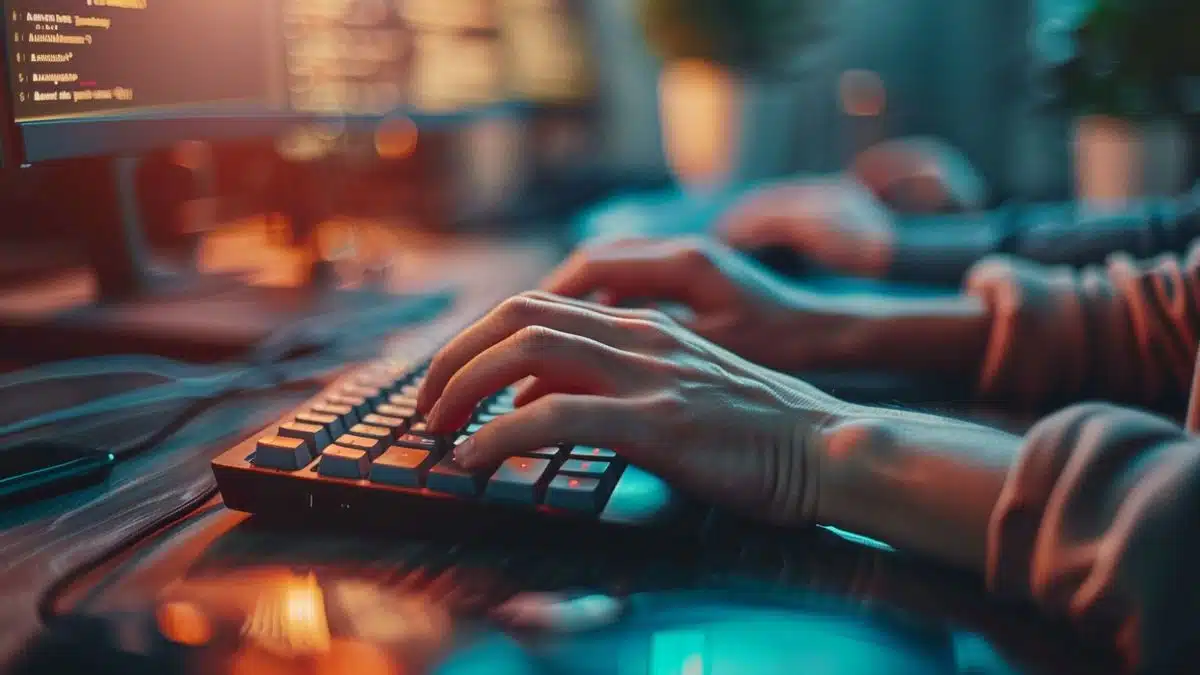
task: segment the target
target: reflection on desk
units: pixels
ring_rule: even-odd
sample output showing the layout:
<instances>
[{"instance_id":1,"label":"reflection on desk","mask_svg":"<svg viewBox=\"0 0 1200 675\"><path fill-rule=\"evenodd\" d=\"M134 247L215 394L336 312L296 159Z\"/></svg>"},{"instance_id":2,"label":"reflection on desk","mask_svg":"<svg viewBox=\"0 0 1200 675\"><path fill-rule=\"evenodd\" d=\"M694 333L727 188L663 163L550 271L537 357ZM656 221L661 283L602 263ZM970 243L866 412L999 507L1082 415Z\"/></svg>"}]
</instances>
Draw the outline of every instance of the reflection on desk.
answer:
<instances>
[{"instance_id":1,"label":"reflection on desk","mask_svg":"<svg viewBox=\"0 0 1200 675\"><path fill-rule=\"evenodd\" d=\"M692 548L642 541L590 541L585 531L569 541L539 539L535 533L487 533L464 540L453 533L421 537L381 537L271 525L218 507L159 536L64 599L69 615L136 626L144 637L135 643L158 645L135 658L149 672L220 672L305 673L329 672L382 673L658 673L725 673L793 672L820 663L831 673L1106 673L1107 656L1023 608L994 604L973 579L899 556L855 545L820 530L790 531L737 527L738 537L718 535ZM568 633L518 631L496 623L494 609L525 593L598 593L621 600L626 610L614 624ZM125 646L65 643L61 632L51 642L75 655L129 650ZM66 665L45 654L39 672ZM700 653L703 669L688 660Z\"/></svg>"}]
</instances>

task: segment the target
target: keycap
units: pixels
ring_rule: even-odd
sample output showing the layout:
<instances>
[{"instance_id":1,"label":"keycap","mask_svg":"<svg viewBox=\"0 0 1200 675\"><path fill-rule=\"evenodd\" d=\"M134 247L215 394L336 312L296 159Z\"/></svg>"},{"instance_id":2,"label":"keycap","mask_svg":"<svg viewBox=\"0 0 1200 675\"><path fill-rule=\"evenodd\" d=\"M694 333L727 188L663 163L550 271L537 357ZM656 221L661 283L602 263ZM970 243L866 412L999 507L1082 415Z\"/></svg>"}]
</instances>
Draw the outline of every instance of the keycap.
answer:
<instances>
[{"instance_id":1,"label":"keycap","mask_svg":"<svg viewBox=\"0 0 1200 675\"><path fill-rule=\"evenodd\" d=\"M399 392L399 396L409 398L415 401L418 397L420 389L420 382L418 381L403 387Z\"/></svg>"},{"instance_id":2,"label":"keycap","mask_svg":"<svg viewBox=\"0 0 1200 675\"><path fill-rule=\"evenodd\" d=\"M517 394L516 390L509 388L496 395L494 402L496 404L506 404L511 406L514 402Z\"/></svg>"},{"instance_id":3,"label":"keycap","mask_svg":"<svg viewBox=\"0 0 1200 675\"><path fill-rule=\"evenodd\" d=\"M330 443L331 437L325 426L294 421L280 425L276 435L285 438L296 438L305 441L310 453L314 455L320 452L324 447Z\"/></svg>"},{"instance_id":4,"label":"keycap","mask_svg":"<svg viewBox=\"0 0 1200 675\"><path fill-rule=\"evenodd\" d=\"M475 422L481 424L486 424L493 421L501 416L490 413L479 414L475 419Z\"/></svg>"},{"instance_id":5,"label":"keycap","mask_svg":"<svg viewBox=\"0 0 1200 675\"><path fill-rule=\"evenodd\" d=\"M485 474L469 472L457 465L453 460L452 455L448 455L429 470L426 479L426 487L430 490L447 494L462 496L477 496L486 478Z\"/></svg>"},{"instance_id":6,"label":"keycap","mask_svg":"<svg viewBox=\"0 0 1200 675\"><path fill-rule=\"evenodd\" d=\"M356 419L361 419L361 417L369 412L371 406L365 398L358 396L352 396L344 394L333 394L326 397L326 403L336 405L343 405L349 407L353 412Z\"/></svg>"},{"instance_id":7,"label":"keycap","mask_svg":"<svg viewBox=\"0 0 1200 675\"><path fill-rule=\"evenodd\" d=\"M550 460L539 458L512 457L504 461L488 481L485 491L485 497L492 500L532 504L540 503L549 475Z\"/></svg>"},{"instance_id":8,"label":"keycap","mask_svg":"<svg viewBox=\"0 0 1200 675\"><path fill-rule=\"evenodd\" d=\"M376 426L363 423L355 425L347 432L350 434L361 437L377 439L382 443L386 445L392 440L393 434L389 428Z\"/></svg>"},{"instance_id":9,"label":"keycap","mask_svg":"<svg viewBox=\"0 0 1200 675\"><path fill-rule=\"evenodd\" d=\"M308 411L295 415L295 422L319 425L325 427L332 438L344 434L345 427L342 421L338 416L325 413L321 413Z\"/></svg>"},{"instance_id":10,"label":"keycap","mask_svg":"<svg viewBox=\"0 0 1200 675\"><path fill-rule=\"evenodd\" d=\"M391 395L388 399L389 404L405 408L415 408L417 404L417 400L415 396L399 395Z\"/></svg>"},{"instance_id":11,"label":"keycap","mask_svg":"<svg viewBox=\"0 0 1200 675\"><path fill-rule=\"evenodd\" d=\"M367 415L362 418L362 423L372 426L384 428L388 430L393 438L401 434L407 426L408 423L406 419L398 418L373 413Z\"/></svg>"},{"instance_id":12,"label":"keycap","mask_svg":"<svg viewBox=\"0 0 1200 675\"><path fill-rule=\"evenodd\" d=\"M370 471L370 479L374 482L402 487L420 487L424 484L425 475L434 456L424 450L395 446L389 448L372 463Z\"/></svg>"},{"instance_id":13,"label":"keycap","mask_svg":"<svg viewBox=\"0 0 1200 675\"><path fill-rule=\"evenodd\" d=\"M325 402L312 406L312 411L336 416L346 424L352 424L357 423L358 419L357 415L352 407L348 405Z\"/></svg>"},{"instance_id":14,"label":"keycap","mask_svg":"<svg viewBox=\"0 0 1200 675\"><path fill-rule=\"evenodd\" d=\"M384 446L384 440L379 438L365 437L349 434L344 434L334 442L338 445L347 448L351 448L363 451L372 459L382 453Z\"/></svg>"},{"instance_id":15,"label":"keycap","mask_svg":"<svg viewBox=\"0 0 1200 675\"><path fill-rule=\"evenodd\" d=\"M559 447L545 447L522 453L523 456L528 456L554 459L560 454L561 450Z\"/></svg>"},{"instance_id":16,"label":"keycap","mask_svg":"<svg viewBox=\"0 0 1200 675\"><path fill-rule=\"evenodd\" d=\"M361 398L365 400L372 406L373 406L383 401L385 395L380 387L376 386L367 386L356 384L348 384L341 389L344 395Z\"/></svg>"},{"instance_id":17,"label":"keycap","mask_svg":"<svg viewBox=\"0 0 1200 675\"><path fill-rule=\"evenodd\" d=\"M611 463L606 461L571 459L563 463L559 470L560 473L581 477L588 477L602 480L606 478L610 472L615 473L615 469Z\"/></svg>"},{"instance_id":18,"label":"keycap","mask_svg":"<svg viewBox=\"0 0 1200 675\"><path fill-rule=\"evenodd\" d=\"M416 435L429 436L426 423L422 421L412 423L408 429L408 433Z\"/></svg>"},{"instance_id":19,"label":"keycap","mask_svg":"<svg viewBox=\"0 0 1200 675\"><path fill-rule=\"evenodd\" d=\"M571 458L611 459L616 458L616 453L612 450L596 448L584 446L578 446L571 449L570 454Z\"/></svg>"},{"instance_id":20,"label":"keycap","mask_svg":"<svg viewBox=\"0 0 1200 675\"><path fill-rule=\"evenodd\" d=\"M427 436L420 436L412 434L404 434L395 441L395 445L420 449L432 452L438 450L438 441L436 438Z\"/></svg>"},{"instance_id":21,"label":"keycap","mask_svg":"<svg viewBox=\"0 0 1200 675\"><path fill-rule=\"evenodd\" d=\"M409 419L415 417L417 413L415 407L410 407L398 406L390 404L380 404L375 411L378 414L398 418Z\"/></svg>"},{"instance_id":22,"label":"keycap","mask_svg":"<svg viewBox=\"0 0 1200 675\"><path fill-rule=\"evenodd\" d=\"M256 466L293 471L297 470L307 465L312 459L308 445L304 439L273 436L258 439L252 463Z\"/></svg>"},{"instance_id":23,"label":"keycap","mask_svg":"<svg viewBox=\"0 0 1200 675\"><path fill-rule=\"evenodd\" d=\"M473 423L468 425L464 431L464 433L468 435L472 435L478 432L484 425L480 423Z\"/></svg>"},{"instance_id":24,"label":"keycap","mask_svg":"<svg viewBox=\"0 0 1200 675\"><path fill-rule=\"evenodd\" d=\"M355 375L354 382L359 386L380 388L381 390L391 388L395 383L395 376L386 371L380 370L371 370Z\"/></svg>"},{"instance_id":25,"label":"keycap","mask_svg":"<svg viewBox=\"0 0 1200 675\"><path fill-rule=\"evenodd\" d=\"M545 504L552 507L595 514L603 507L604 492L599 481L593 478L576 477L563 475L557 475L550 482L545 495Z\"/></svg>"},{"instance_id":26,"label":"keycap","mask_svg":"<svg viewBox=\"0 0 1200 675\"><path fill-rule=\"evenodd\" d=\"M498 416L511 413L515 411L515 408L509 403L493 403L487 407L487 413Z\"/></svg>"},{"instance_id":27,"label":"keycap","mask_svg":"<svg viewBox=\"0 0 1200 675\"><path fill-rule=\"evenodd\" d=\"M318 467L318 472L321 476L348 479L362 479L367 475L370 463L367 453L362 450L333 445L323 451Z\"/></svg>"}]
</instances>

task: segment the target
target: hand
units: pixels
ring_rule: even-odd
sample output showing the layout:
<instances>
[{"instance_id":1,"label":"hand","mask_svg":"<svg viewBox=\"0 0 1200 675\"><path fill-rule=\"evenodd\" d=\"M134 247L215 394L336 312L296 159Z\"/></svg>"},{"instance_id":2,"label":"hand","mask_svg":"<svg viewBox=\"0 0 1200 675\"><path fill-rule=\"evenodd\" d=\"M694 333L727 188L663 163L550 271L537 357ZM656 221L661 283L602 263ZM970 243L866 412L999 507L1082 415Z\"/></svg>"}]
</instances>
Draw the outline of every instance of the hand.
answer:
<instances>
[{"instance_id":1,"label":"hand","mask_svg":"<svg viewBox=\"0 0 1200 675\"><path fill-rule=\"evenodd\" d=\"M524 378L533 378L517 395L517 411L490 422L456 449L456 461L468 470L495 466L511 455L561 443L611 448L632 462L698 498L779 523L803 523L811 514L806 499L805 453L810 439L844 404L800 382L750 363L700 338L658 311L617 309L536 292L512 298L447 345L432 361L417 401L431 431L444 434L464 425L480 400Z\"/></svg>"},{"instance_id":2,"label":"hand","mask_svg":"<svg viewBox=\"0 0 1200 675\"><path fill-rule=\"evenodd\" d=\"M845 321L824 299L790 286L743 255L711 240L699 239L618 241L579 250L543 283L543 290L558 295L579 298L598 295L604 304L651 301L683 304L691 315L679 318L681 324L699 335L753 361L780 370L794 371L821 364L834 355L826 353L825 347L833 347Z\"/></svg>"},{"instance_id":3,"label":"hand","mask_svg":"<svg viewBox=\"0 0 1200 675\"><path fill-rule=\"evenodd\" d=\"M717 235L738 249L785 246L831 270L863 277L882 278L889 272L895 247L896 229L892 214L867 190L853 180L838 178L793 182L759 189L746 196L723 217L717 227Z\"/></svg>"}]
</instances>

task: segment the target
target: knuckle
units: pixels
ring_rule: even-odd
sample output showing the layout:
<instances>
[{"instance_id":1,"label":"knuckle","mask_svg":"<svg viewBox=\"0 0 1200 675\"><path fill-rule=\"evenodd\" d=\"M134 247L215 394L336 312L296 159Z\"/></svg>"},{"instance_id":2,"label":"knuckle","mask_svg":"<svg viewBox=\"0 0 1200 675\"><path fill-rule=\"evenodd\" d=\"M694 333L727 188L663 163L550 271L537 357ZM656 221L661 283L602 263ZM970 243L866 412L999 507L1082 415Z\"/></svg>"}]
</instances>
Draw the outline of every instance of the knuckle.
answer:
<instances>
[{"instance_id":1,"label":"knuckle","mask_svg":"<svg viewBox=\"0 0 1200 675\"><path fill-rule=\"evenodd\" d=\"M522 328L514 334L517 344L526 349L537 351L561 346L564 341L562 335L546 327L538 325L530 325Z\"/></svg>"},{"instance_id":2,"label":"knuckle","mask_svg":"<svg viewBox=\"0 0 1200 675\"><path fill-rule=\"evenodd\" d=\"M689 240L683 244L676 254L676 258L681 265L687 269L698 270L710 266L712 262L707 244L698 240L693 241Z\"/></svg>"},{"instance_id":3,"label":"knuckle","mask_svg":"<svg viewBox=\"0 0 1200 675\"><path fill-rule=\"evenodd\" d=\"M619 329L632 335L637 342L652 347L666 346L672 342L672 338L664 322L647 318L628 318L618 320L617 325Z\"/></svg>"},{"instance_id":4,"label":"knuckle","mask_svg":"<svg viewBox=\"0 0 1200 675\"><path fill-rule=\"evenodd\" d=\"M552 393L540 399L536 405L536 412L539 422L546 425L555 426L569 418L572 405L570 397L560 393Z\"/></svg>"},{"instance_id":5,"label":"knuckle","mask_svg":"<svg viewBox=\"0 0 1200 675\"><path fill-rule=\"evenodd\" d=\"M508 321L522 323L532 321L538 314L541 309L539 301L528 294L523 293L509 298L503 302L500 308L500 315Z\"/></svg>"}]
</instances>

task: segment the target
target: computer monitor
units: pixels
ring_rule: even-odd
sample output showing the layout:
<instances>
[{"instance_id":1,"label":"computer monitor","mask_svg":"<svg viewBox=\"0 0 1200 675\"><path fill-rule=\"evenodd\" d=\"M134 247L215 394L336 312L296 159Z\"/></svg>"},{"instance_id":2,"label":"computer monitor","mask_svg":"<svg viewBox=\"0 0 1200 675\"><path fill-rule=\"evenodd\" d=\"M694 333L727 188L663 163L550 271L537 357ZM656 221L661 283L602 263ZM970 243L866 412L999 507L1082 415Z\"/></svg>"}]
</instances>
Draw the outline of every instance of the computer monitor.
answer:
<instances>
[{"instance_id":1,"label":"computer monitor","mask_svg":"<svg viewBox=\"0 0 1200 675\"><path fill-rule=\"evenodd\" d=\"M176 141L271 135L300 121L371 121L395 113L434 121L511 105L581 101L588 90L580 42L563 16L579 7L575 0L143 0L4 0L9 88L27 162L135 152L157 148Z\"/></svg>"},{"instance_id":2,"label":"computer monitor","mask_svg":"<svg viewBox=\"0 0 1200 675\"><path fill-rule=\"evenodd\" d=\"M309 122L336 122L348 128L372 129L380 120L399 115L413 120L423 132L442 123L474 122L498 113L509 119L539 107L574 107L589 98L581 38L573 33L581 0L3 0L2 26L11 116L2 117L16 163L61 165L73 173L68 201L85 206L78 225L97 274L100 305L107 309L138 304L151 289L150 267L136 213L135 157L179 142L274 137ZM167 314L160 296L156 308L108 315L134 317L148 326Z\"/></svg>"}]
</instances>

